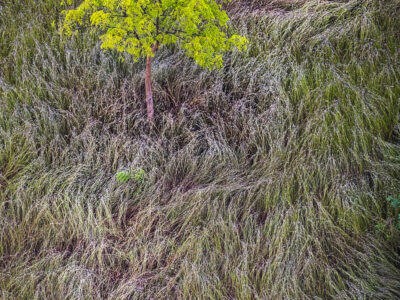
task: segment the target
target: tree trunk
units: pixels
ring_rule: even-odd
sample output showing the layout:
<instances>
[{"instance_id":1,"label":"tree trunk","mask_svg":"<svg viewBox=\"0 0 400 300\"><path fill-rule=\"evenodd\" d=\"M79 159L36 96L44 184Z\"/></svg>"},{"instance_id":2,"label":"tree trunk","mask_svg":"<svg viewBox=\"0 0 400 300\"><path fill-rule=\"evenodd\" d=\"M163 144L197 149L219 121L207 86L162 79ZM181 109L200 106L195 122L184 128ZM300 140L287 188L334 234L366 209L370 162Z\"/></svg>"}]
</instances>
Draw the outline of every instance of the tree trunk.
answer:
<instances>
[{"instance_id":1,"label":"tree trunk","mask_svg":"<svg viewBox=\"0 0 400 300\"><path fill-rule=\"evenodd\" d=\"M145 86L146 92L146 96L147 114L147 118L149 123L154 124L154 107L152 93L151 80L151 66L152 58L149 54L147 57L146 64Z\"/></svg>"},{"instance_id":2,"label":"tree trunk","mask_svg":"<svg viewBox=\"0 0 400 300\"><path fill-rule=\"evenodd\" d=\"M152 92L152 84L151 71L152 57L153 56L149 55L147 56L146 65L145 86L146 92L146 96L147 116L148 121L150 124L154 124L154 106ZM152 48L152 52L154 53L158 48L159 44L157 41L156 43Z\"/></svg>"}]
</instances>

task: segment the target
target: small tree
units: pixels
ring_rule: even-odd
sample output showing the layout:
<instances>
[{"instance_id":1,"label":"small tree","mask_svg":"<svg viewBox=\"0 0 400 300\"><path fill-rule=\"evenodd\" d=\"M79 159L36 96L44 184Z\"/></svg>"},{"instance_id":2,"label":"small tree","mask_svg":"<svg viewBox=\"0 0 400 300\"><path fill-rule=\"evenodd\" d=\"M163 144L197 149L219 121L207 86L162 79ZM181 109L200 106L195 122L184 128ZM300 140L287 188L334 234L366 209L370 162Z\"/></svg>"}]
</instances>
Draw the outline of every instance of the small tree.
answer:
<instances>
[{"instance_id":1,"label":"small tree","mask_svg":"<svg viewBox=\"0 0 400 300\"><path fill-rule=\"evenodd\" d=\"M227 27L228 17L226 13L215 0L85 0L78 7L64 12L65 16L64 22L60 33L70 36L76 32L77 28L89 25L94 29L101 32L102 49L115 49L120 52L126 52L132 55L135 61L142 57L146 57L146 73L145 77L147 116L149 122L154 124L154 110L151 83L151 68L152 58L160 47L164 45L175 44L185 51L186 55L191 58L199 65L210 69L221 68L223 64L222 53L235 47L243 51L247 44L247 39L238 35L227 36L223 29Z\"/></svg>"}]
</instances>

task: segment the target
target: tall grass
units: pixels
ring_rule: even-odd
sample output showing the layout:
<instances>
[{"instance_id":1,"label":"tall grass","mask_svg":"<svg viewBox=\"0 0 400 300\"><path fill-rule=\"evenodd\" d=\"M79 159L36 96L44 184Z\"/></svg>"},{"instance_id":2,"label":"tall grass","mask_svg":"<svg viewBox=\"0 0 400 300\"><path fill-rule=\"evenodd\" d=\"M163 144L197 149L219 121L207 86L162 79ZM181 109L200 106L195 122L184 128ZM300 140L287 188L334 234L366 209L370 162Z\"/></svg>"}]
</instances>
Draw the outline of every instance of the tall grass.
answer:
<instances>
[{"instance_id":1,"label":"tall grass","mask_svg":"<svg viewBox=\"0 0 400 300\"><path fill-rule=\"evenodd\" d=\"M374 226L395 217L385 198L400 191L400 135L399 131L400 93L400 0L302 1L237 1L228 5L234 30L245 35L252 41L246 54L230 53L222 72L211 72L200 69L175 48L163 49L155 60L153 72L155 85L156 129L150 130L146 127L144 95L144 61L135 63L127 56L122 64L115 53L102 53L94 37L87 33L71 41L61 40L52 24L62 9L56 0L6 0L0 3L0 292L2 299L394 299L400 297L399 233L393 228L385 237ZM139 168L146 170L146 182L122 184L115 180L116 171Z\"/></svg>"}]
</instances>

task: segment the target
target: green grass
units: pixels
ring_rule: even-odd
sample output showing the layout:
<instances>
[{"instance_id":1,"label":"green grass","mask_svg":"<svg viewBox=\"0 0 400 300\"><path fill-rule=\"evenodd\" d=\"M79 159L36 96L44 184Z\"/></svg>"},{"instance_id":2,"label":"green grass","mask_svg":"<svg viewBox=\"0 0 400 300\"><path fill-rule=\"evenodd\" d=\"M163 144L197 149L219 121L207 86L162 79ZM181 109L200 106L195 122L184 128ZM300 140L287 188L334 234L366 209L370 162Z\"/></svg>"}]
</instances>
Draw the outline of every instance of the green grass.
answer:
<instances>
[{"instance_id":1,"label":"green grass","mask_svg":"<svg viewBox=\"0 0 400 300\"><path fill-rule=\"evenodd\" d=\"M144 61L135 63L127 56L122 64L116 53L102 53L94 37L84 33L79 40L61 41L52 23L62 9L56 0L6 0L0 3L0 298L5 299L395 299L400 297L400 235L394 227L386 236L375 227L396 217L386 198L400 192L400 0L302 1L236 1L228 5L234 30L248 37L251 43L246 54L229 53L223 72L203 71L176 49L162 49L153 66L156 127L150 131L146 125L144 94ZM115 178L117 171L143 169L147 178L141 183L130 181L121 184Z\"/></svg>"}]
</instances>

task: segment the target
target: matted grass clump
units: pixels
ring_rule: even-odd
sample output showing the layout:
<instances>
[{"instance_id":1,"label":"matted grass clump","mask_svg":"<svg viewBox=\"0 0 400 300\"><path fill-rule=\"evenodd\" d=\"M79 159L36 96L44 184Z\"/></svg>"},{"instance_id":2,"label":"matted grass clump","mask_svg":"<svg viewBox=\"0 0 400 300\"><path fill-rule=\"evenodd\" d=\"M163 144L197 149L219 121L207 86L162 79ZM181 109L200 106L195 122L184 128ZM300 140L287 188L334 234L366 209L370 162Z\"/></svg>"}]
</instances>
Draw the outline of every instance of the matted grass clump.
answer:
<instances>
[{"instance_id":1,"label":"matted grass clump","mask_svg":"<svg viewBox=\"0 0 400 300\"><path fill-rule=\"evenodd\" d=\"M400 194L400 0L302 1L237 1L226 6L234 24L231 30L250 38L247 53L228 53L222 72L202 70L174 48L162 49L154 62L156 128L149 131L145 117L144 88L144 60L134 64L127 55L122 63L117 54L102 52L94 37L86 33L71 41L61 41L56 29L62 8L57 0L5 0L0 3L0 293L1 299L395 299L400 297L400 236L395 224L396 213L385 198ZM140 181L120 182L114 177L119 171L144 170Z\"/></svg>"}]
</instances>

